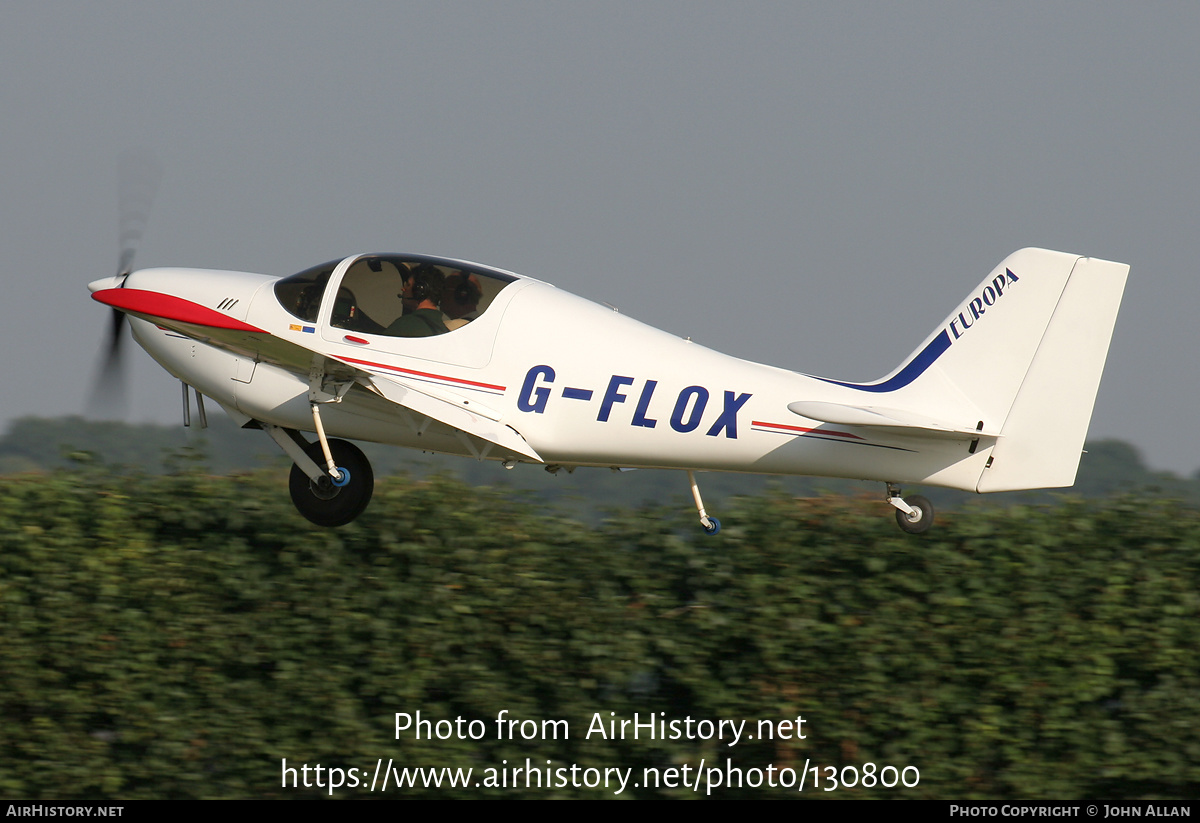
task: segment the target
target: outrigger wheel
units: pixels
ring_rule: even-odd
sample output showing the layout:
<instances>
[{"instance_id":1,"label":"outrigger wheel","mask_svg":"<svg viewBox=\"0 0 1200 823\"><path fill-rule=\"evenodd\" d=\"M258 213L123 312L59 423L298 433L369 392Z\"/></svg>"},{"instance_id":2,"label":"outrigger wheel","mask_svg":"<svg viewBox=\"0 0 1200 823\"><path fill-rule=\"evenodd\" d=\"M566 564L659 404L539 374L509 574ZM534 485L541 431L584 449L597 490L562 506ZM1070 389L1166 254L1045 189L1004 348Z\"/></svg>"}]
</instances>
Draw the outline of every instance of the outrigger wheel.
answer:
<instances>
[{"instance_id":1,"label":"outrigger wheel","mask_svg":"<svg viewBox=\"0 0 1200 823\"><path fill-rule=\"evenodd\" d=\"M351 522L365 510L373 494L373 472L369 461L358 447L344 440L332 439L328 443L333 458L342 475L338 480L326 475L317 480L312 480L294 463L289 480L289 489L293 503L301 514L312 523L325 527L336 527ZM305 450L320 467L326 464L320 442L309 443Z\"/></svg>"},{"instance_id":2,"label":"outrigger wheel","mask_svg":"<svg viewBox=\"0 0 1200 823\"><path fill-rule=\"evenodd\" d=\"M926 532L932 524L934 517L934 510L930 500L917 494L903 499L912 510L911 514L897 509L896 514L897 523L903 531L913 534L918 534Z\"/></svg>"}]
</instances>

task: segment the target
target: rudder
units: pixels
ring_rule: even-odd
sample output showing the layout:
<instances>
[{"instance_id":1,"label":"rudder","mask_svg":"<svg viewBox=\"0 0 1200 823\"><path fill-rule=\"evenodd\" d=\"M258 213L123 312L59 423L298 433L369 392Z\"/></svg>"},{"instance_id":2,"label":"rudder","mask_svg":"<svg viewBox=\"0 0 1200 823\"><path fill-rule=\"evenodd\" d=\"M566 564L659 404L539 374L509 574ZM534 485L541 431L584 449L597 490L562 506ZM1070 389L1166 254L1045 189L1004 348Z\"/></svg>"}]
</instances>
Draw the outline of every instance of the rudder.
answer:
<instances>
[{"instance_id":1,"label":"rudder","mask_svg":"<svg viewBox=\"0 0 1200 823\"><path fill-rule=\"evenodd\" d=\"M984 492L1071 486L1074 482L1130 266L1086 257L1076 261L1001 429L1000 436L978 481L977 491Z\"/></svg>"}]
</instances>

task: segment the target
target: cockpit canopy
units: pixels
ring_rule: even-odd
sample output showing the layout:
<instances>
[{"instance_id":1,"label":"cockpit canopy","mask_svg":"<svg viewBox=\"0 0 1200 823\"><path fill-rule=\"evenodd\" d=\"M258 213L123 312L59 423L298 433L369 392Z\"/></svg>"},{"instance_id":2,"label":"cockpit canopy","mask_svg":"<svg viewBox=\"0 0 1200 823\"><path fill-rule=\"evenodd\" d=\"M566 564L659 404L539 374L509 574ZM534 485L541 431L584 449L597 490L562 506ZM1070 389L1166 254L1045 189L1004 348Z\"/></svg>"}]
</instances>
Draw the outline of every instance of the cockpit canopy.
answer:
<instances>
[{"instance_id":1,"label":"cockpit canopy","mask_svg":"<svg viewBox=\"0 0 1200 823\"><path fill-rule=\"evenodd\" d=\"M504 272L458 261L420 255L362 255L355 259L340 280L330 313L330 326L346 330L397 337L429 336L454 331L482 315L500 291L518 278ZM277 281L274 287L276 297L286 311L304 322L317 323L323 302L328 299L329 280L343 260L339 259L322 264Z\"/></svg>"}]
</instances>

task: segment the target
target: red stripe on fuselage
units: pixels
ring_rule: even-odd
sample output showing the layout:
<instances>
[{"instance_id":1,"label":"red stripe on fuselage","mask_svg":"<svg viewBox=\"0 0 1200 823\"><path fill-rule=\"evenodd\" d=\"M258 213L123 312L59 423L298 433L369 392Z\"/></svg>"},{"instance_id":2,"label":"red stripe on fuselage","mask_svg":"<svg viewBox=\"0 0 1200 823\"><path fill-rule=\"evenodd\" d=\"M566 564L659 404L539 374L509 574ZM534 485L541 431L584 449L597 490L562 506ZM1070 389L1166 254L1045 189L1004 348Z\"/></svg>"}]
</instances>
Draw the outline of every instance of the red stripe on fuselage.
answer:
<instances>
[{"instance_id":1,"label":"red stripe on fuselage","mask_svg":"<svg viewBox=\"0 0 1200 823\"><path fill-rule=\"evenodd\" d=\"M471 387L476 387L504 392L506 388L500 385L490 384L438 374L419 371L370 361L347 357L338 357L342 361L359 365L384 369L414 376L445 381Z\"/></svg>"},{"instance_id":2,"label":"red stripe on fuselage","mask_svg":"<svg viewBox=\"0 0 1200 823\"><path fill-rule=\"evenodd\" d=\"M93 299L123 311L207 327L257 333L268 333L263 330L191 301L171 295L145 290L125 288L99 290L92 294Z\"/></svg>"},{"instance_id":3,"label":"red stripe on fuselage","mask_svg":"<svg viewBox=\"0 0 1200 823\"><path fill-rule=\"evenodd\" d=\"M832 430L805 427L760 421L752 421L752 426L761 426L784 433L792 433L801 434L814 433L849 438L859 440L864 439L851 433Z\"/></svg>"}]
</instances>

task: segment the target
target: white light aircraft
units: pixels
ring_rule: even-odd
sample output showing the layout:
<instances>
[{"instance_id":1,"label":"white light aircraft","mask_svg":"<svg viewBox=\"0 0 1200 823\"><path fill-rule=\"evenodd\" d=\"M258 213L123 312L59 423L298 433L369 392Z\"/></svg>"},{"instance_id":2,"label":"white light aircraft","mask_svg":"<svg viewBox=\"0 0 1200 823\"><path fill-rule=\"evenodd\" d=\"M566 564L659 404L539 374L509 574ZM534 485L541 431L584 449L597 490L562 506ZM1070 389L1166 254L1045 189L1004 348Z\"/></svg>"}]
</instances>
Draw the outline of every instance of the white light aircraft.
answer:
<instances>
[{"instance_id":1,"label":"white light aircraft","mask_svg":"<svg viewBox=\"0 0 1200 823\"><path fill-rule=\"evenodd\" d=\"M902 497L899 484L919 483L983 492L1073 485L1128 271L1123 264L1039 249L1023 249L999 264L891 374L871 384L826 379L733 358L648 326L532 278L465 261L410 254L356 254L282 278L240 272L169 268L128 271L90 283L93 298L114 308L113 352L126 315L136 341L182 383L186 423L191 386L203 417L203 396L214 399L240 426L264 430L292 459L291 496L301 515L321 526L346 525L363 511L372 496L373 474L367 458L347 438L503 462L539 464L552 472L581 466L685 470L703 528L713 534L721 527L704 509L693 472L704 470L867 479L883 482L901 528L915 534L929 528L934 510L923 496Z\"/></svg>"}]
</instances>

